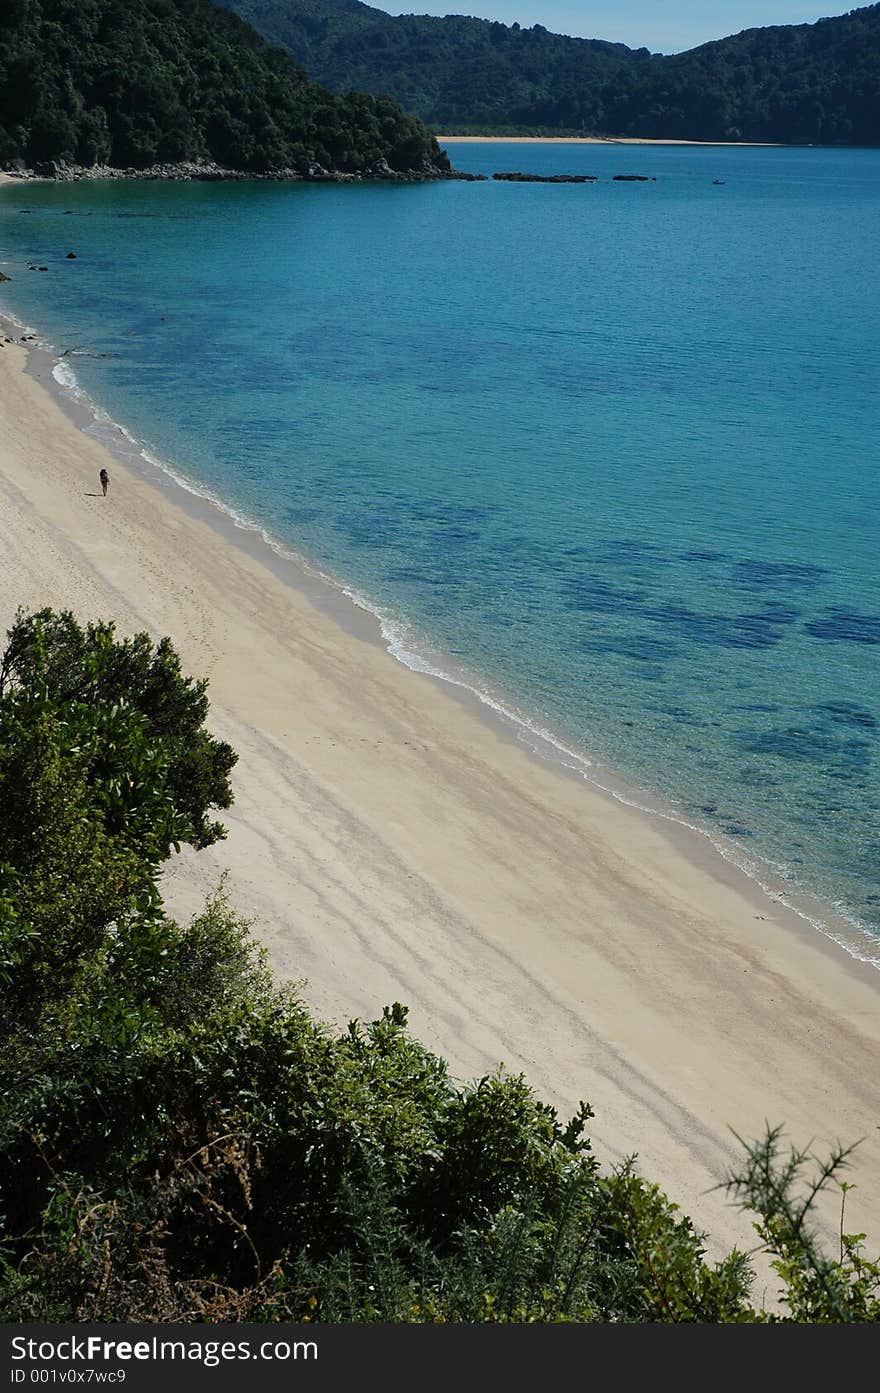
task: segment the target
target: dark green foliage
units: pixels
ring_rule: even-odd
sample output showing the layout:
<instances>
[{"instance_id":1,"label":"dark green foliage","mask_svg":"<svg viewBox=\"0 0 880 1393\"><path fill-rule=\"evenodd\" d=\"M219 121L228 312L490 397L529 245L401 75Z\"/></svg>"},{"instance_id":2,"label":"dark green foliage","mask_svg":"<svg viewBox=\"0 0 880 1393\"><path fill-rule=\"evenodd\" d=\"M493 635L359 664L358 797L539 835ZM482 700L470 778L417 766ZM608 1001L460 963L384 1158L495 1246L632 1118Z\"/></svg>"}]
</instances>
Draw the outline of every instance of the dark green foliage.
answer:
<instances>
[{"instance_id":1,"label":"dark green foliage","mask_svg":"<svg viewBox=\"0 0 880 1393\"><path fill-rule=\"evenodd\" d=\"M113 837L103 816L104 790L95 790L88 757L94 750L87 712L70 712L68 719L7 699L0 710L0 909L0 1015L14 1020L41 998L49 983L63 987L82 959L99 947L109 923L138 908L147 910L154 900L153 863L124 837ZM168 811L162 795L160 771L158 783L150 779L133 812L134 824L142 824L142 814L158 813L157 826L168 832ZM141 725L118 712L122 736L115 752L133 749L137 758L144 750ZM149 826L147 840L155 845L157 827Z\"/></svg>"},{"instance_id":2,"label":"dark green foliage","mask_svg":"<svg viewBox=\"0 0 880 1393\"><path fill-rule=\"evenodd\" d=\"M79 625L70 613L43 612L18 616L0 665L0 984L4 990L1 1012L16 1015L44 996L51 981L58 991L105 942L108 925L158 914L157 868L183 842L206 847L225 833L208 815L212 807L228 808L233 800L228 776L237 758L229 745L214 739L203 727L208 708L205 682L182 677L177 656L167 639L154 646L146 634L117 641L112 624Z\"/></svg>"},{"instance_id":3,"label":"dark green foliage","mask_svg":"<svg viewBox=\"0 0 880 1393\"><path fill-rule=\"evenodd\" d=\"M551 34L540 24L528 29L464 17L392 16L353 0L223 0L270 39L285 46L319 81L340 92L354 86L370 91L389 91L420 117L450 135L459 131L589 133L657 138L867 145L880 143L880 4L812 24L756 28L675 56L650 55L648 50Z\"/></svg>"},{"instance_id":4,"label":"dark green foliage","mask_svg":"<svg viewBox=\"0 0 880 1393\"><path fill-rule=\"evenodd\" d=\"M314 84L286 54L272 47L236 16L203 0L16 0L12 7L4 0L0 29L0 159L50 160L144 168L156 163L213 160L225 167L249 172L288 167L305 173L311 163L348 172L367 170L383 157L393 169L408 172L438 158L437 142L390 98L379 101L361 94L342 100Z\"/></svg>"},{"instance_id":5,"label":"dark green foliage","mask_svg":"<svg viewBox=\"0 0 880 1393\"><path fill-rule=\"evenodd\" d=\"M375 92L390 92L415 113L450 134L456 126L474 123L488 128L506 124L533 124L538 118L527 114L540 103L552 101L556 96L614 82L622 69L639 68L650 60L646 49L637 53L620 44L560 37L537 25L529 30L450 13L444 18L416 15L393 16L353 0L220 0L274 42L285 46L297 61L333 91L345 91L352 87Z\"/></svg>"},{"instance_id":6,"label":"dark green foliage","mask_svg":"<svg viewBox=\"0 0 880 1393\"><path fill-rule=\"evenodd\" d=\"M403 1006L337 1034L315 1022L292 991L275 986L244 925L221 892L186 926L163 913L156 878L174 840L205 835L205 800L227 801L232 753L204 733L204 684L182 677L171 646L116 638L111 625L79 626L69 614L21 616L12 631L0 685L0 1153L0 1321L182 1321L186 1320L735 1322L761 1319L749 1304L748 1261L736 1251L717 1265L706 1262L701 1234L631 1163L603 1175L586 1138L587 1106L564 1126L519 1077L495 1073L463 1088L451 1079L445 1063L408 1036ZM858 1235L844 1238L840 1261L827 1260L807 1228L810 1206L793 1195L802 1157L783 1163L773 1133L730 1185L760 1215L759 1233L775 1257L791 1320L877 1320L878 1267L862 1259ZM202 762L198 800L175 777L186 758ZM837 1155L821 1174L831 1184L845 1157Z\"/></svg>"},{"instance_id":7,"label":"dark green foliage","mask_svg":"<svg viewBox=\"0 0 880 1393\"><path fill-rule=\"evenodd\" d=\"M207 681L183 677L177 655L167 637L154 646L147 633L117 641L113 624L99 623L81 627L70 612L43 611L19 617L10 632L0 667L0 710L24 702L29 712L39 706L49 712L76 712L77 722L89 725L89 736L77 735L96 790L102 790L104 820L110 832L126 836L133 830L137 846L155 864L167 856L169 846L182 840L203 848L226 834L221 824L207 819L211 807L228 808L233 800L228 776L238 757L228 744L211 737L203 727L208 710ZM152 807L134 822L139 798L152 796L152 785L161 778L167 816L160 821Z\"/></svg>"},{"instance_id":8,"label":"dark green foliage","mask_svg":"<svg viewBox=\"0 0 880 1393\"><path fill-rule=\"evenodd\" d=\"M624 134L793 143L872 145L880 143L880 5L876 4L837 18L819 20L816 24L754 29L661 61L628 90L617 95L608 110L608 124Z\"/></svg>"}]
</instances>

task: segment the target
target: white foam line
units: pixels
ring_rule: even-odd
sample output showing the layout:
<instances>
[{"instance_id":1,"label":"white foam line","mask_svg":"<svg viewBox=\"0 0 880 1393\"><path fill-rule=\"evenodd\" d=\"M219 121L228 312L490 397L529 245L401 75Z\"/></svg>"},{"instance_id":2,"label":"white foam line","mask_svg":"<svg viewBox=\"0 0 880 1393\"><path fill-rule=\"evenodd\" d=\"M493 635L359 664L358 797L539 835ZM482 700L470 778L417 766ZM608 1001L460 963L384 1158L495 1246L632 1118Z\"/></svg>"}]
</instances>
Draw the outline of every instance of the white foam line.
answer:
<instances>
[{"instance_id":1,"label":"white foam line","mask_svg":"<svg viewBox=\"0 0 880 1393\"><path fill-rule=\"evenodd\" d=\"M38 347L46 347L35 329L28 325L16 315L10 311L8 307L4 305L0 315L0 319L6 322L25 335L32 336L36 339Z\"/></svg>"},{"instance_id":2,"label":"white foam line","mask_svg":"<svg viewBox=\"0 0 880 1393\"><path fill-rule=\"evenodd\" d=\"M840 905L831 902L831 909L866 941L863 952L851 941L839 934L822 918L811 914L788 898L763 878L761 864L737 854L732 847L707 828L670 809L651 805L602 781L594 771L597 767L592 759L570 748L549 731L537 725L527 717L512 710L487 692L471 682L458 678L426 661L421 655L405 648L403 638L375 607L351 590L342 587L349 598L378 617L389 653L406 666L468 691L497 715L517 727L517 737L537 755L565 767L620 803L642 813L683 827L705 838L718 854L750 879L770 898L788 909L844 949L858 961L880 969L880 953L877 946L877 935ZM765 858L767 869L788 879L788 867ZM527 740L527 734L534 737L534 741Z\"/></svg>"},{"instance_id":3,"label":"white foam line","mask_svg":"<svg viewBox=\"0 0 880 1393\"><path fill-rule=\"evenodd\" d=\"M807 912L766 881L761 863L743 857L711 831L669 808L654 806L601 781L592 758L567 746L557 736L506 704L474 681L443 669L408 645L406 628L368 597L331 574L325 572L276 539L263 526L147 449L122 425L101 409L81 386L70 364L57 358L51 374L58 385L90 410L97 428L110 428L126 440L135 456L193 496L212 505L242 530L257 534L272 552L345 596L350 602L377 620L387 652L405 667L466 691L516 730L516 736L537 756L568 769L627 807L685 828L703 837L725 861L752 880L766 896L789 910L846 951L855 960L880 969L880 954L876 934L842 907L832 903L830 907L864 943L864 949L835 930L825 919ZM28 334L36 333L4 309L4 317ZM787 868L765 859L764 866L787 879ZM37 333L37 346L55 356L58 351Z\"/></svg>"},{"instance_id":4,"label":"white foam line","mask_svg":"<svg viewBox=\"0 0 880 1393\"><path fill-rule=\"evenodd\" d=\"M82 399L85 395L79 387L75 374L67 363L59 361L52 369L53 380L78 399Z\"/></svg>"}]
</instances>

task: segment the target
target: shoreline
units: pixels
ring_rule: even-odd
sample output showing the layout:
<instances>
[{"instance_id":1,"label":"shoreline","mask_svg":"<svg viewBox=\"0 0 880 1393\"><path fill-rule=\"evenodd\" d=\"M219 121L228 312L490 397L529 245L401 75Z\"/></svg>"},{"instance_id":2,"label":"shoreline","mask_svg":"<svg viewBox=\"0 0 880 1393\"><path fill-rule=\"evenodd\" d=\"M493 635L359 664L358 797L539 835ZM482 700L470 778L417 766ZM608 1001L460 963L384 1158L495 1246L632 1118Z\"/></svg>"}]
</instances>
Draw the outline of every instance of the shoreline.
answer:
<instances>
[{"instance_id":1,"label":"shoreline","mask_svg":"<svg viewBox=\"0 0 880 1393\"><path fill-rule=\"evenodd\" d=\"M195 164L190 162L156 165L142 168L107 166L78 166L52 160L11 172L0 170L0 184L13 182L24 185L35 182L65 183L142 180L152 182L250 182L359 183L419 183L467 178L454 170L432 165L416 170L392 170L383 159L371 169L355 173L314 165L306 173L290 168L282 168L263 171L249 171L227 168L213 164Z\"/></svg>"},{"instance_id":2,"label":"shoreline","mask_svg":"<svg viewBox=\"0 0 880 1393\"><path fill-rule=\"evenodd\" d=\"M585 1096L597 1107L593 1134L602 1160L640 1151L643 1169L723 1244L748 1241L748 1224L706 1191L736 1154L726 1127L754 1136L765 1118L789 1123L795 1140L863 1136L878 1110L869 1068L880 1038L875 1016L880 979L763 892L708 847L694 857L652 818L536 756L448 685L388 659L375 618L353 608L347 625L328 584L282 557L267 567L264 543L228 520L221 529L207 500L186 501L169 474L154 483L113 460L110 523L120 534L104 534L101 511L72 491L70 472L85 485L105 449L73 426L46 390L51 381L49 356L27 377L22 347L6 345L0 358L0 405L10 437L2 448L3 507L17 513L10 558L0 571L0 605L5 626L16 604L55 603L171 635L190 671L211 676L212 720L241 753L229 841L209 853L183 855L167 879L172 910L190 911L223 866L231 866L231 900L252 915L281 975L312 981L305 998L324 1016L370 1015L395 998L411 1003L413 1030L468 1077L502 1060L526 1072L542 1096L566 1109ZM789 1058L771 1099L753 1097L773 1046ZM865 1189L858 1227L878 1229L880 1199ZM745 998L722 971L746 975ZM30 424L43 453L34 455L26 432Z\"/></svg>"},{"instance_id":3,"label":"shoreline","mask_svg":"<svg viewBox=\"0 0 880 1393\"><path fill-rule=\"evenodd\" d=\"M103 445L123 464L162 489L171 488L174 504L209 526L231 545L246 549L249 555L302 594L350 634L371 642L406 669L427 678L493 729L494 733L526 750L530 757L647 818L675 847L711 874L737 885L760 908L770 900L789 914L798 928L815 933L859 964L880 972L880 938L855 920L844 918L818 895L793 885L759 853L749 860L743 857L741 846L710 827L690 821L671 804L589 753L570 748L561 734L536 724L472 674L453 674L424 654L408 649L382 611L340 578L328 575L196 481L189 479L166 461L152 458L122 425L111 418L79 387L72 367L56 358L33 328L0 311L0 332L5 326L36 339L28 344L27 374L45 386L68 418L82 431L96 426L109 434ZM55 370L71 374L72 383L61 382Z\"/></svg>"},{"instance_id":4,"label":"shoreline","mask_svg":"<svg viewBox=\"0 0 880 1393\"><path fill-rule=\"evenodd\" d=\"M816 148L812 147L786 147L774 142L724 141L704 141L668 138L611 137L595 136L490 136L468 135L436 135L439 144L462 143L540 143L602 145L671 146L684 146L734 148Z\"/></svg>"}]
</instances>

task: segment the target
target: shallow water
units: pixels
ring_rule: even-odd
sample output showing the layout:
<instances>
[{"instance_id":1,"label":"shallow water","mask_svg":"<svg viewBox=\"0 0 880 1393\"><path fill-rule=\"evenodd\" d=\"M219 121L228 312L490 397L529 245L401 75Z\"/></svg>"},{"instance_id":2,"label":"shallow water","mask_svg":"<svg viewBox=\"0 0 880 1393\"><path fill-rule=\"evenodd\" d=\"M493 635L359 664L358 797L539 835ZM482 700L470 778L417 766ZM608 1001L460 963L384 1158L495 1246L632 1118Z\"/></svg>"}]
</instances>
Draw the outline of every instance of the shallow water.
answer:
<instances>
[{"instance_id":1,"label":"shallow water","mask_svg":"<svg viewBox=\"0 0 880 1393\"><path fill-rule=\"evenodd\" d=\"M880 773L878 767L880 608L876 239L880 209L880 151L702 149L474 144L451 150L459 168L598 173L596 185L443 184L418 186L103 184L9 186L0 191L0 265L13 278L0 300L52 342L81 387L158 456L369 600L382 614L397 651L485 687L518 713L670 801L680 813L880 932ZM613 183L611 174L654 174L656 183Z\"/></svg>"}]
</instances>

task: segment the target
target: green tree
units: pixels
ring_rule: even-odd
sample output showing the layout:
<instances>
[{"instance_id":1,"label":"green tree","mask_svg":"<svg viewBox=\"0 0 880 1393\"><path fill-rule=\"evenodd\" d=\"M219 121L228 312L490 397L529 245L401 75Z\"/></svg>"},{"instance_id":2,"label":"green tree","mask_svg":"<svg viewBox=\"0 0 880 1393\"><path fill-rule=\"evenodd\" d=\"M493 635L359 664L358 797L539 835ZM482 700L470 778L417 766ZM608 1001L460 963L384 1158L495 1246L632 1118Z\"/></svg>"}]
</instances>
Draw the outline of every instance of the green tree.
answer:
<instances>
[{"instance_id":1,"label":"green tree","mask_svg":"<svg viewBox=\"0 0 880 1393\"><path fill-rule=\"evenodd\" d=\"M75 710L78 721L92 724L86 753L93 783L112 827L129 826L154 863L168 855L169 848L184 840L201 849L226 835L222 824L209 818L211 808L229 808L233 798L228 776L238 758L228 743L217 740L203 728L208 709L207 680L183 677L178 656L167 637L155 645L145 632L117 641L113 623L80 625L69 611L58 613L46 609L32 615L20 614L8 635L7 647L0 662L0 704L28 702L33 710ZM147 776L160 781L168 810L167 823L149 821L150 835L132 822L135 797L149 785Z\"/></svg>"}]
</instances>

